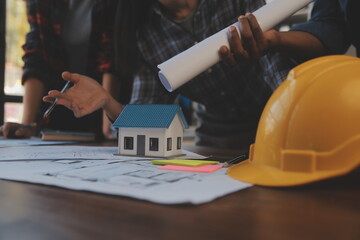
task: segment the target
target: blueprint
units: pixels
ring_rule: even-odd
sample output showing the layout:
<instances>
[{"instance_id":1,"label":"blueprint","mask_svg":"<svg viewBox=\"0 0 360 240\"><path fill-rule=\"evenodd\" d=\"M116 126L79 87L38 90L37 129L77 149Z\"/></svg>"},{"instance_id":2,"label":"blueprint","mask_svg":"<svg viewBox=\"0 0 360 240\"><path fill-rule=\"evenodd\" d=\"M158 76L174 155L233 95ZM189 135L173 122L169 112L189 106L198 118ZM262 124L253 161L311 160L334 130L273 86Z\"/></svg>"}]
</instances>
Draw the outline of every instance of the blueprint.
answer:
<instances>
[{"instance_id":1,"label":"blueprint","mask_svg":"<svg viewBox=\"0 0 360 240\"><path fill-rule=\"evenodd\" d=\"M250 185L233 179L226 175L226 169L221 169L212 173L198 173L161 170L157 169L158 165L151 165L151 159L133 157L115 156L116 148L112 147L101 147L67 146L63 146L63 157L55 157L37 148L44 148L42 147L35 147L31 153L22 159L17 155L7 157L13 160L2 160L4 156L3 151L1 148L0 173L0 179L20 181L55 186L75 190L87 191L105 194L129 197L162 204L175 204L186 203L199 204L208 202L225 195L252 186ZM18 152L27 150L19 147ZM56 147L54 151L60 151ZM36 157L30 154L37 154ZM33 157L27 160L26 157Z\"/></svg>"},{"instance_id":2,"label":"blueprint","mask_svg":"<svg viewBox=\"0 0 360 240\"><path fill-rule=\"evenodd\" d=\"M139 157L120 156L116 155L118 151L118 147L100 147L71 145L59 146L47 145L49 146L38 146L34 147L26 146L11 147L5 148L0 148L0 162L5 161L27 160L28 161L53 160L63 160L68 159L72 160L81 159L86 160L90 159L103 160L112 160L110 159L119 160L137 158ZM181 158L202 159L206 158L206 157L184 150L183 151L183 156L176 158Z\"/></svg>"},{"instance_id":3,"label":"blueprint","mask_svg":"<svg viewBox=\"0 0 360 240\"><path fill-rule=\"evenodd\" d=\"M69 144L75 143L75 141L45 141L40 138L34 137L33 137L29 139L6 139L0 136L0 148L14 147L25 146L31 146L50 145Z\"/></svg>"}]
</instances>

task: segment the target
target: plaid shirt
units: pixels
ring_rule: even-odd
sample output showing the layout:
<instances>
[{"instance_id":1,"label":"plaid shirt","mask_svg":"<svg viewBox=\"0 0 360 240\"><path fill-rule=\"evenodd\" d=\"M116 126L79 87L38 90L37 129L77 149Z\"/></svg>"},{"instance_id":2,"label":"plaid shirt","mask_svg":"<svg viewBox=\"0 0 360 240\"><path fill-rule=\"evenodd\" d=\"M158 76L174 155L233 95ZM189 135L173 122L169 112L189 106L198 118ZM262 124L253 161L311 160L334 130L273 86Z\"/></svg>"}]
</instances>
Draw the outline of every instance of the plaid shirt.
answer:
<instances>
[{"instance_id":1,"label":"plaid shirt","mask_svg":"<svg viewBox=\"0 0 360 240\"><path fill-rule=\"evenodd\" d=\"M139 103L150 103L154 102L167 103L173 102L176 96L180 94L206 106L206 107L215 111L235 112L241 115L247 114L262 107L268 98L271 91L281 83L286 76L289 65L281 63L281 59L278 55L269 54L251 66L241 66L229 67L222 63L219 63L189 82L173 93L167 93L159 81L157 65L197 43L236 21L238 16L247 12L252 12L264 4L262 0L206 0L202 1L194 18L195 34L189 33L176 23L164 16L158 7L154 7L154 13L150 22L141 29L138 34L138 47L144 62L143 68L138 73L135 78L132 102Z\"/></svg>"},{"instance_id":2,"label":"plaid shirt","mask_svg":"<svg viewBox=\"0 0 360 240\"><path fill-rule=\"evenodd\" d=\"M24 66L23 82L32 77L36 77L44 83L47 89L60 89L64 84L60 74L65 70L66 64L65 48L61 40L63 18L69 7L69 0L27 0L27 5L28 21L30 25L30 30L26 37L26 41L23 46L24 54L23 58ZM87 65L87 75L99 80L101 79L102 72L106 72L111 71L113 59L112 39L113 19L115 12L117 2L114 0L96 0L92 14L92 26L90 38L89 55Z\"/></svg>"},{"instance_id":3,"label":"plaid shirt","mask_svg":"<svg viewBox=\"0 0 360 240\"><path fill-rule=\"evenodd\" d=\"M65 48L61 39L63 19L69 8L69 0L27 0L28 21L30 25L30 30L26 37L26 42L23 47L25 53L23 57L24 65L23 82L30 78L36 78L43 82L47 90L54 89L61 89L64 85L64 81L61 77L61 73L66 70L66 63ZM117 0L96 0L95 4L92 9L91 30L89 45L87 68L87 74L101 82L103 72L111 71L113 52L112 40L113 18L115 14ZM75 118L73 112L62 106L57 106L52 113L50 121L47 127L59 130L84 131L92 131L100 135L101 131L101 110L81 118ZM38 114L39 119L48 104L43 104L42 108Z\"/></svg>"},{"instance_id":4,"label":"plaid shirt","mask_svg":"<svg viewBox=\"0 0 360 240\"><path fill-rule=\"evenodd\" d=\"M285 78L291 66L289 62L276 54L268 54L250 66L241 66L229 67L220 62L181 87L173 93L167 93L157 76L158 72L157 65L237 21L238 16L255 10L265 4L263 0L202 0L193 17L194 32L190 33L173 21L169 20L163 13L157 4L154 8L149 21L138 31L138 48L144 64L140 71L135 76L133 88L132 103L172 103L179 94L203 105L197 115L200 121L200 125L207 123L208 127L198 127L198 133L218 141L232 139L228 135L236 134L236 127L240 132L247 128L256 129L257 122L264 106L272 92ZM224 146L230 145L226 142ZM220 136L223 132L225 136Z\"/></svg>"}]
</instances>

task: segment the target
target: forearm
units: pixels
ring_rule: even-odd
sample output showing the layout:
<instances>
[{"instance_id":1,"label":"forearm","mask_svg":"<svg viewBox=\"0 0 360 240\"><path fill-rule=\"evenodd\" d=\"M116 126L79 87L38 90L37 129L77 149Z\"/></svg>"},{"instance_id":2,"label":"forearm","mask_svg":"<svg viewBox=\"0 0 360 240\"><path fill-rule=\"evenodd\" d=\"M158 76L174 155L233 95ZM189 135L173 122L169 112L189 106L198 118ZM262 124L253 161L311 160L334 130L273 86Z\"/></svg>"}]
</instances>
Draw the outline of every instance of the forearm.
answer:
<instances>
[{"instance_id":1,"label":"forearm","mask_svg":"<svg viewBox=\"0 0 360 240\"><path fill-rule=\"evenodd\" d=\"M117 99L119 96L120 88L120 84L117 78L112 74L108 73L104 73L103 76L102 85L105 90L114 98Z\"/></svg>"},{"instance_id":2,"label":"forearm","mask_svg":"<svg viewBox=\"0 0 360 240\"><path fill-rule=\"evenodd\" d=\"M104 73L103 76L103 80L102 85L104 89L108 92L111 97L111 99L109 99L109 103L104 106L103 108L104 112L104 116L107 116L111 122L114 122L123 109L123 107L119 102L118 104L117 99L119 96L120 88L120 84L117 78L112 74L108 73Z\"/></svg>"},{"instance_id":3,"label":"forearm","mask_svg":"<svg viewBox=\"0 0 360 240\"><path fill-rule=\"evenodd\" d=\"M120 114L122 111L124 107L124 105L123 105L118 102L113 98L109 95L108 99L105 104L104 104L102 108L104 112L107 116L111 122L114 122Z\"/></svg>"},{"instance_id":4,"label":"forearm","mask_svg":"<svg viewBox=\"0 0 360 240\"><path fill-rule=\"evenodd\" d=\"M311 34L305 32L297 31L291 31L289 32L278 32L277 39L273 45L274 49L290 57L305 60L318 57L324 55L326 51L324 46L320 40Z\"/></svg>"},{"instance_id":5,"label":"forearm","mask_svg":"<svg viewBox=\"0 0 360 240\"><path fill-rule=\"evenodd\" d=\"M35 78L31 78L26 80L24 84L25 90L23 100L23 112L22 123L25 124L29 124L35 122L37 114L40 108L41 102L42 97L45 95L45 88L43 83L39 80Z\"/></svg>"},{"instance_id":6,"label":"forearm","mask_svg":"<svg viewBox=\"0 0 360 240\"><path fill-rule=\"evenodd\" d=\"M118 79L112 74L108 73L104 73L103 76L102 85L105 90L115 99L118 99L120 90L120 85ZM114 137L111 130L111 122L108 117L104 110L103 112L102 127L102 129L103 133L105 138L106 138L110 139Z\"/></svg>"}]
</instances>

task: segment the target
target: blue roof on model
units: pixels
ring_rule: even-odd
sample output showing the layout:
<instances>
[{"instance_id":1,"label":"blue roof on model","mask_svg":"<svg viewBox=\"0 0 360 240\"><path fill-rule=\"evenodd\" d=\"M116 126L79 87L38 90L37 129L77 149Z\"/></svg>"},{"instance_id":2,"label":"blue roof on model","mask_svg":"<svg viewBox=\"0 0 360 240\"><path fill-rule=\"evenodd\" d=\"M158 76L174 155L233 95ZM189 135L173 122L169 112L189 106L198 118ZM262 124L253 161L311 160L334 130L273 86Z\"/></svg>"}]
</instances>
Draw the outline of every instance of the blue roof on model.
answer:
<instances>
[{"instance_id":1,"label":"blue roof on model","mask_svg":"<svg viewBox=\"0 0 360 240\"><path fill-rule=\"evenodd\" d=\"M183 128L189 128L183 113L179 105L174 105L149 104L127 104L119 116L116 120L113 125L116 128L134 128L138 127L143 128L168 128L177 114L183 124Z\"/></svg>"}]
</instances>

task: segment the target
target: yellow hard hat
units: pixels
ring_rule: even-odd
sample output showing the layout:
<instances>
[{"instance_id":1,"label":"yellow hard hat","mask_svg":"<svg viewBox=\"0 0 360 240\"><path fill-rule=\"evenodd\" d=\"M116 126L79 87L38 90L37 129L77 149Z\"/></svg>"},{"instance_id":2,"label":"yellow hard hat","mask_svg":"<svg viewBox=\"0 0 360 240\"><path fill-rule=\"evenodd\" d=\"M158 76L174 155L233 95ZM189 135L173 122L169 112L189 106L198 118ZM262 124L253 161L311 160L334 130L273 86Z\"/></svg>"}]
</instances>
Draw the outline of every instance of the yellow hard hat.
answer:
<instances>
[{"instance_id":1,"label":"yellow hard hat","mask_svg":"<svg viewBox=\"0 0 360 240\"><path fill-rule=\"evenodd\" d=\"M254 184L268 186L290 186L303 184L345 174L356 168L360 165L360 58L345 56L328 56L312 60L304 63L291 70L287 78L272 95L265 107L259 122L255 143L251 145L249 159L228 169L227 174L236 179Z\"/></svg>"}]
</instances>

